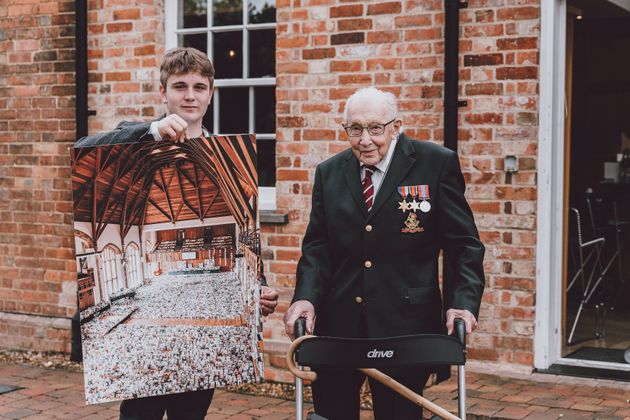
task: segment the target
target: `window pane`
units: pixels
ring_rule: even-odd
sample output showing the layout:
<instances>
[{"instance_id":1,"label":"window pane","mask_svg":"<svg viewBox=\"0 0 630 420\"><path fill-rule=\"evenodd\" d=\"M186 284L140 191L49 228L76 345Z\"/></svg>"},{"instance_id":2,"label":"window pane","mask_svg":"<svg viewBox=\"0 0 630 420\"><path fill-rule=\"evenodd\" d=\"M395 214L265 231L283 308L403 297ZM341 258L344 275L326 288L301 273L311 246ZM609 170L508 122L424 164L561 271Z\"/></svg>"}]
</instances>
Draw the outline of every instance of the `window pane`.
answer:
<instances>
[{"instance_id":1,"label":"window pane","mask_svg":"<svg viewBox=\"0 0 630 420\"><path fill-rule=\"evenodd\" d=\"M259 134L266 133L275 133L275 86L266 86L264 87L255 87L254 95L255 99L255 133Z\"/></svg>"},{"instance_id":2,"label":"window pane","mask_svg":"<svg viewBox=\"0 0 630 420\"><path fill-rule=\"evenodd\" d=\"M213 63L216 71L215 78L219 79L228 78L243 78L242 63L242 31L234 32L213 33Z\"/></svg>"},{"instance_id":3,"label":"window pane","mask_svg":"<svg viewBox=\"0 0 630 420\"><path fill-rule=\"evenodd\" d=\"M213 0L213 26L236 25L243 25L242 6L242 0Z\"/></svg>"},{"instance_id":4,"label":"window pane","mask_svg":"<svg viewBox=\"0 0 630 420\"><path fill-rule=\"evenodd\" d=\"M182 14L178 22L178 28L203 28L207 27L207 0L179 0L179 9Z\"/></svg>"},{"instance_id":5,"label":"window pane","mask_svg":"<svg viewBox=\"0 0 630 420\"><path fill-rule=\"evenodd\" d=\"M211 134L214 133L213 116L213 110L215 99L216 96L213 96L213 97L210 104L207 109L206 113L203 118L203 125Z\"/></svg>"},{"instance_id":6,"label":"window pane","mask_svg":"<svg viewBox=\"0 0 630 420\"><path fill-rule=\"evenodd\" d=\"M276 40L275 33L275 29L269 30L249 30L249 52L250 50L249 69L250 77L275 77L275 44Z\"/></svg>"},{"instance_id":7,"label":"window pane","mask_svg":"<svg viewBox=\"0 0 630 420\"><path fill-rule=\"evenodd\" d=\"M198 34L178 35L178 45L185 47L192 47L197 49L207 54L207 33L201 33L203 34Z\"/></svg>"},{"instance_id":8,"label":"window pane","mask_svg":"<svg viewBox=\"0 0 630 420\"><path fill-rule=\"evenodd\" d=\"M276 22L276 15L275 0L249 0L248 7L249 23L259 23Z\"/></svg>"},{"instance_id":9,"label":"window pane","mask_svg":"<svg viewBox=\"0 0 630 420\"><path fill-rule=\"evenodd\" d=\"M221 88L219 103L220 107L219 126L220 133L225 134L241 134L249 132L248 126L249 116L249 96L248 92L249 88L245 87L237 88Z\"/></svg>"},{"instance_id":10,"label":"window pane","mask_svg":"<svg viewBox=\"0 0 630 420\"><path fill-rule=\"evenodd\" d=\"M274 187L276 182L275 175L276 171L275 158L275 140L257 140L257 163L259 186L268 187Z\"/></svg>"}]
</instances>

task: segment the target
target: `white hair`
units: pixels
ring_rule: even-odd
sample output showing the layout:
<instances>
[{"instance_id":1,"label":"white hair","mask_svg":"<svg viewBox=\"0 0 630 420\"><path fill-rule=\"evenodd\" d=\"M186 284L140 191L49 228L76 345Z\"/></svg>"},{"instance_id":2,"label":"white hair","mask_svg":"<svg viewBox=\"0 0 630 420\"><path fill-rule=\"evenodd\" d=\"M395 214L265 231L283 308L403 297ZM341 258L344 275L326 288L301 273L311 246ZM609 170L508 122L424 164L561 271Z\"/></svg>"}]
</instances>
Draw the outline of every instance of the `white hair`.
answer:
<instances>
[{"instance_id":1,"label":"white hair","mask_svg":"<svg viewBox=\"0 0 630 420\"><path fill-rule=\"evenodd\" d=\"M380 102L384 103L390 112L390 118L394 118L398 117L398 112L397 99L394 94L380 90L374 87L368 87L366 88L362 88L353 93L347 100L343 114L344 121L348 122L348 110L352 103L360 99L367 100L374 102Z\"/></svg>"}]
</instances>

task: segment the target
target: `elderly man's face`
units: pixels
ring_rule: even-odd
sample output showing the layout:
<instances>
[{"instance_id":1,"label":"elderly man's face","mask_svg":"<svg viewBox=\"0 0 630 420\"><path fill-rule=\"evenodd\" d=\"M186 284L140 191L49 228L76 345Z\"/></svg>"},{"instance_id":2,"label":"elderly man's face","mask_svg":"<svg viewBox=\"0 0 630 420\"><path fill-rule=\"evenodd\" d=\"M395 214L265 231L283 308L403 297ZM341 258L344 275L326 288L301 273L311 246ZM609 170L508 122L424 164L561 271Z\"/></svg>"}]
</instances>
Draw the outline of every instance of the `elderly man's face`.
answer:
<instances>
[{"instance_id":1,"label":"elderly man's face","mask_svg":"<svg viewBox=\"0 0 630 420\"><path fill-rule=\"evenodd\" d=\"M357 137L349 136L349 141L353 152L357 159L366 165L375 165L385 158L392 140L396 135L402 123L400 119L397 119L386 126L384 132L379 135L373 135L369 133L367 128L363 129L361 136ZM385 104L381 102L377 103L364 99L358 99L352 103L348 111L348 119L345 125L359 125L366 127L375 124L385 124L394 118Z\"/></svg>"}]
</instances>

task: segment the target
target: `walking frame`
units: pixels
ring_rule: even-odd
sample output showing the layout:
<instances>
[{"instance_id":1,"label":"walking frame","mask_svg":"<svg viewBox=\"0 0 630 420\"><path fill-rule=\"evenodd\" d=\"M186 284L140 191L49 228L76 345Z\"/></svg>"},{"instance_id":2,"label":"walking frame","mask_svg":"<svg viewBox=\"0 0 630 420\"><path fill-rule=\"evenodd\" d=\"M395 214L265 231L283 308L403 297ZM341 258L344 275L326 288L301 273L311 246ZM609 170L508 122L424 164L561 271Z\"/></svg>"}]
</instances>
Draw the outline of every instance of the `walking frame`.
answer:
<instances>
[{"instance_id":1,"label":"walking frame","mask_svg":"<svg viewBox=\"0 0 630 420\"><path fill-rule=\"evenodd\" d=\"M330 337L319 337L305 334L305 320L301 317L295 324L296 338L290 345L286 357L288 368L295 377L296 420L303 420L303 380L315 381L317 376L316 372L303 370L304 367L322 367L355 368L366 375L380 382L421 407L446 420L460 420L466 418L466 386L465 382L466 338L465 322L461 319L455 319L455 337L433 334L413 335L373 339L365 339ZM399 383L377 369L399 367L428 366L433 365L458 365L458 417L448 411Z\"/></svg>"}]
</instances>

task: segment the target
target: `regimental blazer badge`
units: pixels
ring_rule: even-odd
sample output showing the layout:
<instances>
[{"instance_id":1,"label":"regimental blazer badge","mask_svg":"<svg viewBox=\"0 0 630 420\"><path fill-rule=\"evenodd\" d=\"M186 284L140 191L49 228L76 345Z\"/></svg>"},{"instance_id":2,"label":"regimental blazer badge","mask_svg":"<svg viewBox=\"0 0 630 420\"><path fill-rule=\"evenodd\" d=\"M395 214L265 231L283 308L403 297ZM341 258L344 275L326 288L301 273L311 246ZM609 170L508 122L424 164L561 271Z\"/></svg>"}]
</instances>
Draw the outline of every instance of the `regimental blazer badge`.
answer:
<instances>
[{"instance_id":1,"label":"regimental blazer badge","mask_svg":"<svg viewBox=\"0 0 630 420\"><path fill-rule=\"evenodd\" d=\"M423 232L424 230L420 223L420 222L415 212L410 212L407 218L404 223L405 228L404 226L401 230L402 233L414 233Z\"/></svg>"}]
</instances>

